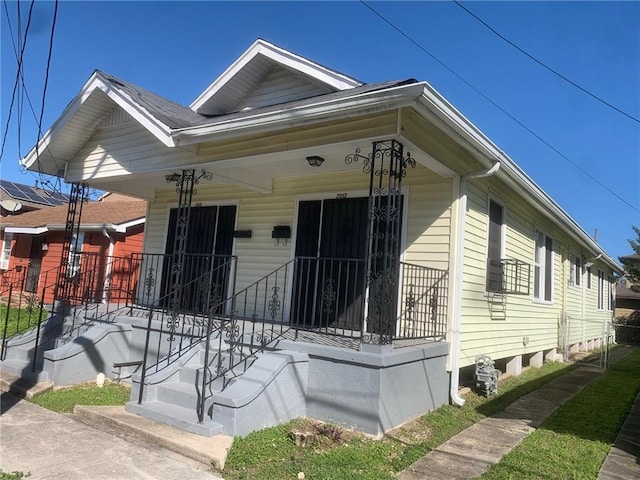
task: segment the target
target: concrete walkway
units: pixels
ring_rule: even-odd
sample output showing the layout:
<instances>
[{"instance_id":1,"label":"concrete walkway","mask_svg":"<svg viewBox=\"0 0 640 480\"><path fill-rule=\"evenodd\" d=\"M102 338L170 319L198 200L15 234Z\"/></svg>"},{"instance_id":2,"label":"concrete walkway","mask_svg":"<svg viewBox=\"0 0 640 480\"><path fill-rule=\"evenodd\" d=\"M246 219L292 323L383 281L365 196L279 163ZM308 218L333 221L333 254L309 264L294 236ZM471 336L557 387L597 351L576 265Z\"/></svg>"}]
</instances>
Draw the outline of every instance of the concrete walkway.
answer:
<instances>
[{"instance_id":1,"label":"concrete walkway","mask_svg":"<svg viewBox=\"0 0 640 480\"><path fill-rule=\"evenodd\" d=\"M55 413L18 398L9 393L2 393L0 400L1 405L0 428L0 467L4 472L19 471L30 473L29 480L46 479L84 480L89 479L128 480L132 479L193 480L214 480L220 478L202 464L160 447L139 443L133 443L105 432L92 428L65 415Z\"/></svg>"},{"instance_id":2,"label":"concrete walkway","mask_svg":"<svg viewBox=\"0 0 640 480\"><path fill-rule=\"evenodd\" d=\"M634 404L623 426L619 432L614 444L603 464L599 473L598 480L619 480L640 479L640 394L638 394Z\"/></svg>"},{"instance_id":3,"label":"concrete walkway","mask_svg":"<svg viewBox=\"0 0 640 480\"><path fill-rule=\"evenodd\" d=\"M549 382L537 390L521 398L507 407L504 411L483 420L466 429L435 449L403 471L397 476L401 480L419 480L468 479L480 476L491 466L496 464L559 407L584 388L588 384L603 373L602 369L592 366L586 365L578 368ZM637 434L640 423L640 406L636 404L636 408L630 416L630 435L635 436L636 446L638 441ZM630 353L633 349L622 347L611 352L610 362L614 363ZM611 469L611 476L601 476L604 480L640 478L638 471L620 476L616 476L615 469ZM619 462L616 451L612 451L609 456L611 462ZM633 459L638 467L638 459L629 454L626 458L629 464Z\"/></svg>"}]
</instances>

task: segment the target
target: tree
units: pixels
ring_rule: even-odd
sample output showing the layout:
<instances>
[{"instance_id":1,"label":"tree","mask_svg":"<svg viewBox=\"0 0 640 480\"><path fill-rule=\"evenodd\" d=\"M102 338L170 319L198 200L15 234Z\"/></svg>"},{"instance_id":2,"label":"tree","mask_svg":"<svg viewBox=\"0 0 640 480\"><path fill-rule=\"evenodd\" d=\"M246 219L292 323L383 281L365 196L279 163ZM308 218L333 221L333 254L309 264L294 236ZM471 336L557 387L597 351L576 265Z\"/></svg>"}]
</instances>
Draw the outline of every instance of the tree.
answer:
<instances>
[{"instance_id":1,"label":"tree","mask_svg":"<svg viewBox=\"0 0 640 480\"><path fill-rule=\"evenodd\" d=\"M626 276L631 289L635 291L640 291L640 228L636 226L631 226L636 235L636 239L629 239L628 241L632 248L634 253L630 255L619 257L620 262L623 264L625 271L625 276Z\"/></svg>"}]
</instances>

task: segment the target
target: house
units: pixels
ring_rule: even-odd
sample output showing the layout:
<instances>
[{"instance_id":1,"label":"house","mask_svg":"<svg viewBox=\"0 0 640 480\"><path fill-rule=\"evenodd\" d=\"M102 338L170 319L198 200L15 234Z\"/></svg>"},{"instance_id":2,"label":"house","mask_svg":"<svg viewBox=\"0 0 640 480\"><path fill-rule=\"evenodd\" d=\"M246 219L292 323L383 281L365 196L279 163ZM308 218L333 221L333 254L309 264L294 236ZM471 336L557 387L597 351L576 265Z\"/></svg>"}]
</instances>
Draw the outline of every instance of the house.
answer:
<instances>
[{"instance_id":1,"label":"house","mask_svg":"<svg viewBox=\"0 0 640 480\"><path fill-rule=\"evenodd\" d=\"M54 160L66 163L65 182L139 197L149 202L134 306L116 322L129 332L125 344L91 343L93 351L111 359L113 350L129 348L116 363L136 366L132 378L134 390L127 410L207 435L222 431L239 435L301 415L328 421L377 435L444 403L463 404L458 392L462 372L473 368L478 355L490 355L503 371L518 375L524 366L536 366L562 352L600 346L612 317L612 277L622 272L620 266L512 160L429 84L411 79L368 84L259 39L187 107L175 103L101 71L96 70L42 140L22 161L24 167L57 174ZM130 315L136 309L146 312L144 322Z\"/></svg>"},{"instance_id":2,"label":"house","mask_svg":"<svg viewBox=\"0 0 640 480\"><path fill-rule=\"evenodd\" d=\"M640 287L627 280L624 284L616 283L616 287L615 319L626 321L635 313L636 317L640 311ZM620 257L619 260L626 266L630 267L634 265L640 265L640 255L636 253Z\"/></svg>"},{"instance_id":3,"label":"house","mask_svg":"<svg viewBox=\"0 0 640 480\"><path fill-rule=\"evenodd\" d=\"M71 249L67 254L69 268L68 275L76 277L76 288L83 291L83 295L91 295L95 302L106 300L108 296L119 295L130 279L120 278L110 259L141 252L146 209L146 201L114 194L106 194L97 202L88 202L82 206L83 213L82 222L72 234L73 239ZM53 302L53 289L46 287L55 284L62 256L69 204L65 203L58 206L27 212L17 216L5 217L1 226L3 261L1 274L3 278L19 279L18 284L23 292L34 293L48 303ZM87 274L80 279L80 272Z\"/></svg>"},{"instance_id":4,"label":"house","mask_svg":"<svg viewBox=\"0 0 640 480\"><path fill-rule=\"evenodd\" d=\"M37 187L33 187L23 184L6 180L0 180L0 215L4 217L21 214L27 212L44 208L66 204L70 198L66 194Z\"/></svg>"}]
</instances>

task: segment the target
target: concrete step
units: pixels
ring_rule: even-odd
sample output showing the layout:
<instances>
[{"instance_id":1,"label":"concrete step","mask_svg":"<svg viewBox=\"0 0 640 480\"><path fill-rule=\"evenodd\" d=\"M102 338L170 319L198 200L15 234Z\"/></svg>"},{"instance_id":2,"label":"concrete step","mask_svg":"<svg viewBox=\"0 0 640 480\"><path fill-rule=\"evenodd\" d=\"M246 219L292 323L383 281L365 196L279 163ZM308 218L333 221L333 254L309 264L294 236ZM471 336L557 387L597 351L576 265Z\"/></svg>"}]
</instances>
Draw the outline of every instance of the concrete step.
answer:
<instances>
[{"instance_id":1,"label":"concrete step","mask_svg":"<svg viewBox=\"0 0 640 480\"><path fill-rule=\"evenodd\" d=\"M135 402L128 402L125 407L128 412L141 415L145 417L167 425L170 425L182 430L207 437L223 433L223 428L221 424L214 422L206 415L204 423L199 423L197 413L195 408L186 408L157 401L147 402L139 405Z\"/></svg>"},{"instance_id":2,"label":"concrete step","mask_svg":"<svg viewBox=\"0 0 640 480\"><path fill-rule=\"evenodd\" d=\"M132 436L136 438L159 446L200 462L208 466L214 465L216 469L223 470L227 454L233 443L233 437L219 433L209 437L183 431L171 426L129 412L122 406L76 406L74 412L76 419L93 427L120 436Z\"/></svg>"},{"instance_id":3,"label":"concrete step","mask_svg":"<svg viewBox=\"0 0 640 480\"><path fill-rule=\"evenodd\" d=\"M157 390L157 401L176 406L190 408L194 410L197 406L199 395L200 386L183 382L163 382L155 387Z\"/></svg>"},{"instance_id":4,"label":"concrete step","mask_svg":"<svg viewBox=\"0 0 640 480\"><path fill-rule=\"evenodd\" d=\"M48 375L42 371L35 374L25 374L21 376L15 374L5 368L5 361L0 364L0 391L5 392L10 392L17 396L31 399L35 395L53 388L53 383L48 381Z\"/></svg>"}]
</instances>

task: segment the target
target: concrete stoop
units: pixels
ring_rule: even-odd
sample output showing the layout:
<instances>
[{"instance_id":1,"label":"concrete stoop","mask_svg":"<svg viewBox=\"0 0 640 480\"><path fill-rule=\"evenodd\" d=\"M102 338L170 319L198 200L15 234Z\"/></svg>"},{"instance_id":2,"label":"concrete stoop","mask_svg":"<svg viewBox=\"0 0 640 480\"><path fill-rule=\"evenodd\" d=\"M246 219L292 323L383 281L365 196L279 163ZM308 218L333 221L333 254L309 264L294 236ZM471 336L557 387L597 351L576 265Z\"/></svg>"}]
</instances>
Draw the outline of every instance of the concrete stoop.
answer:
<instances>
[{"instance_id":1,"label":"concrete stoop","mask_svg":"<svg viewBox=\"0 0 640 480\"><path fill-rule=\"evenodd\" d=\"M203 464L221 471L224 467L228 452L233 442L233 437L222 434L218 434L208 437L188 432L126 411L123 406L75 406L74 413L76 419L93 427L118 436L133 437L139 440L156 445L202 463Z\"/></svg>"}]
</instances>

